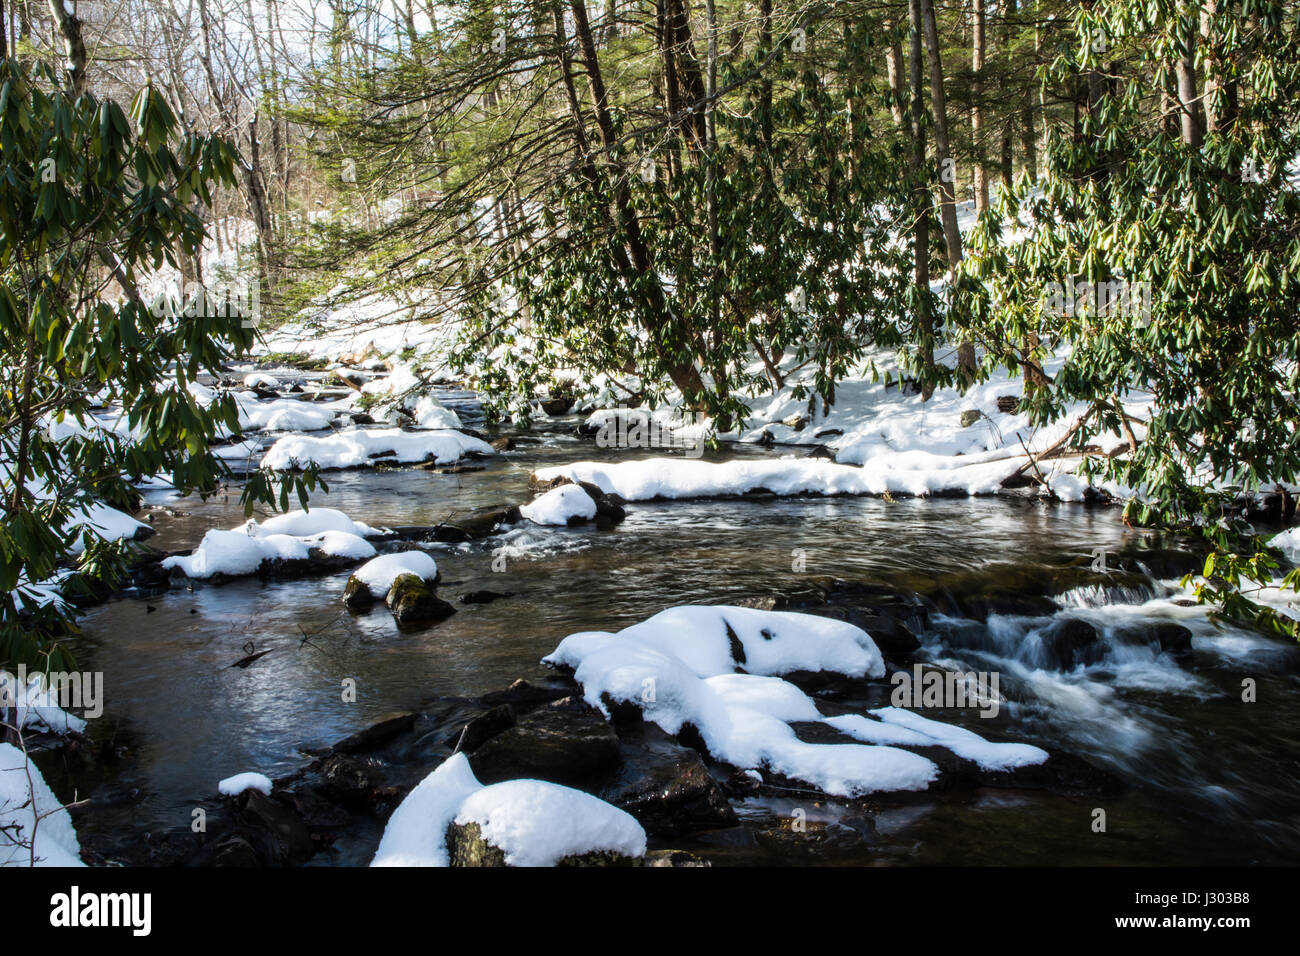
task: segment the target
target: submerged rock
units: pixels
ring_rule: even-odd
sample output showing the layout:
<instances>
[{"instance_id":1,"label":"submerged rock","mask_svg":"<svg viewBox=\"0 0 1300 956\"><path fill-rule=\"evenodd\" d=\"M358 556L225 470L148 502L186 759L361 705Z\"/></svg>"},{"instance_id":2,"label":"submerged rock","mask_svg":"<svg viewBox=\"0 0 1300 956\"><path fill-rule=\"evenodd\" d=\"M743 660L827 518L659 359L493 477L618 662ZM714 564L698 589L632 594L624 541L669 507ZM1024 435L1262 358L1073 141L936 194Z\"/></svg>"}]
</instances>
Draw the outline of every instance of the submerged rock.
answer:
<instances>
[{"instance_id":1,"label":"submerged rock","mask_svg":"<svg viewBox=\"0 0 1300 956\"><path fill-rule=\"evenodd\" d=\"M468 592L460 598L460 603L465 605L480 604L487 604L503 598L507 598L513 596L511 592L498 592L485 589Z\"/></svg>"},{"instance_id":2,"label":"submerged rock","mask_svg":"<svg viewBox=\"0 0 1300 956\"><path fill-rule=\"evenodd\" d=\"M357 732L335 743L330 750L334 753L349 754L365 752L380 748L403 734L411 731L415 723L417 714L408 713L388 719Z\"/></svg>"},{"instance_id":3,"label":"submerged rock","mask_svg":"<svg viewBox=\"0 0 1300 956\"><path fill-rule=\"evenodd\" d=\"M1192 632L1187 627L1171 621L1121 627L1115 633L1115 639L1122 643L1132 645L1147 645L1159 652L1168 653L1177 657L1189 653L1192 649Z\"/></svg>"}]
</instances>

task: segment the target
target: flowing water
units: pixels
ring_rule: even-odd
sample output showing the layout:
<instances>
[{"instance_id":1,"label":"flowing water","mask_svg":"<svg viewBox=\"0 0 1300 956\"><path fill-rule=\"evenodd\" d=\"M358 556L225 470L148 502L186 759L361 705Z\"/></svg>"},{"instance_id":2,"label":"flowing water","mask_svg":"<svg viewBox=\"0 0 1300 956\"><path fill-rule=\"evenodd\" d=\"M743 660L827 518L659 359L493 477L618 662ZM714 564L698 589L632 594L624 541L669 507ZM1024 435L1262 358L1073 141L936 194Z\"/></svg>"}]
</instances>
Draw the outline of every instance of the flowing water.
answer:
<instances>
[{"instance_id":1,"label":"flowing water","mask_svg":"<svg viewBox=\"0 0 1300 956\"><path fill-rule=\"evenodd\" d=\"M525 528L485 541L436 547L446 600L478 588L513 593L509 598L469 607L427 631L399 632L383 608L359 617L342 610L339 600L348 572L304 580L177 586L159 598L115 600L88 612L76 650L81 668L104 672L106 712L91 734L124 743L127 756L103 773L104 800L77 814L82 834L128 825L140 830L188 825L190 808L213 793L218 779L248 769L275 776L303 765L305 748L320 747L398 712L416 709L436 698L476 696L546 672L538 660L570 632L619 629L678 603L716 603L796 588L807 576L922 582L948 572L986 572L995 587L1007 568L1131 546L1142 536L1122 526L1117 510L993 499L796 498L631 504L627 520L614 530ZM1063 672L1043 667L1039 637L1050 616L993 615L980 624L939 615L923 638L923 657L967 670L999 671L1007 704L993 722L965 719L968 726L1078 754L1124 779L1130 790L1103 803L1008 789L936 794L881 807L869 822L805 798L750 800L738 808L744 816L779 817L804 807L818 840L760 845L740 830L675 841L720 863L1215 863L1300 861L1300 692L1295 649L1283 642L1217 626L1200 610L1162 600L1167 591L1155 583L1126 590L1081 589L1059 595L1060 614L1084 616L1102 628L1107 653L1094 664ZM429 525L474 507L523 502L532 469L571 460L645 456L606 451L558 429L491 462L481 472L447 475L413 468L327 474L331 491L312 500L372 525ZM241 523L236 493L202 502L151 491L146 501L176 511L156 520L155 547L192 548L206 529ZM1193 628L1195 651L1184 661L1120 640L1126 622L1173 617ZM319 863L364 863L379 835L374 828ZM1244 678L1256 681L1257 702L1242 702ZM246 669L230 666L247 654L270 651ZM355 679L357 701L345 704L341 686ZM505 544L505 570L493 570L494 555ZM1106 832L1095 831L1096 809L1106 810ZM780 453L728 448L723 455Z\"/></svg>"}]
</instances>

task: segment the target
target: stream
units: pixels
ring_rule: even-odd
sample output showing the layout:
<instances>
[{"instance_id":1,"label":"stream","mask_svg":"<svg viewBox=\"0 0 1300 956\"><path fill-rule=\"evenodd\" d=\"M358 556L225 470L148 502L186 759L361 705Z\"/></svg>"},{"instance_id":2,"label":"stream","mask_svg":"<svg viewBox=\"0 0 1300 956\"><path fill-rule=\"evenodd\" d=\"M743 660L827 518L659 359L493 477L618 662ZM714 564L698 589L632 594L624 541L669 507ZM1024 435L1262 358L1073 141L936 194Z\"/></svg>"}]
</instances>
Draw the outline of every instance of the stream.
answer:
<instances>
[{"instance_id":1,"label":"stream","mask_svg":"<svg viewBox=\"0 0 1300 956\"><path fill-rule=\"evenodd\" d=\"M517 678L545 679L539 659L573 631L620 629L679 603L720 603L793 589L812 576L913 585L956 573L1004 587L1016 568L1146 546L1151 536L1124 528L1117 509L994 498L881 499L844 497L633 503L616 529L518 527L492 539L431 548L442 574L439 594L459 607L453 618L423 631L400 632L382 607L362 616L345 611L339 601L348 572L288 581L239 580L220 586L181 583L159 597L114 599L87 612L73 648L80 669L104 672L105 716L90 725L93 740L118 746L123 755L94 773L59 773L56 754L44 758L50 783L91 798L73 817L84 842L125 829L138 833L188 825L191 807L213 795L218 780L243 770L281 776L303 765L305 754L394 714L501 689ZM819 840L757 843L740 828L693 834L672 844L724 864L1207 864L1300 862L1300 685L1297 650L1287 642L1217 625L1201 610L1166 601L1167 589L1153 579L1143 587L1079 589L1055 596L1059 614L1085 615L1107 635L1104 659L1066 671L1042 667L1036 636L1053 615L996 613L978 622L937 614L922 637L921 659L1000 674L1007 703L992 721L941 712L930 716L1080 756L1128 784L1123 795L1104 801L1106 832L1093 830L1097 802L1034 791L979 789L880 802L867 825L833 802L755 797L736 804L741 817L779 817L803 806ZM412 468L327 473L330 492L311 499L373 526L431 525L470 508L525 502L530 471L575 460L646 456L600 448L574 434L570 422L550 423L478 471L455 474ZM231 528L243 521L237 491L205 501L149 490L145 506L175 511L156 518L152 546L168 550L192 548L208 528ZM1172 616L1194 632L1193 651L1183 659L1111 639L1128 621ZM372 856L382 828L376 824L350 832L312 865L362 865ZM460 595L483 588L512 594L488 605L459 605ZM780 454L783 450L730 446L709 458ZM1256 681L1256 702L1241 701L1244 678ZM342 681L356 680L357 701L343 702ZM233 662L263 650L270 652L243 669ZM493 570L494 556L505 545L505 571ZM467 397L442 396L464 414Z\"/></svg>"}]
</instances>

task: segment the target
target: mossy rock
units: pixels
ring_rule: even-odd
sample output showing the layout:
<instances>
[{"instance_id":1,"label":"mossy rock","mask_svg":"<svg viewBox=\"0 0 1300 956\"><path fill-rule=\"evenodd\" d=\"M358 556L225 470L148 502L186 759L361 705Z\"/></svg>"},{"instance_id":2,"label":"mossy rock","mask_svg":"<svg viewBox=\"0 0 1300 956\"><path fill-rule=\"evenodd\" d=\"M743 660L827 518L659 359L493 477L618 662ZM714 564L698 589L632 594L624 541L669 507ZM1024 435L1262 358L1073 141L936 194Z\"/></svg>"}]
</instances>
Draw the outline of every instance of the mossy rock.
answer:
<instances>
[{"instance_id":1,"label":"mossy rock","mask_svg":"<svg viewBox=\"0 0 1300 956\"><path fill-rule=\"evenodd\" d=\"M358 610L370 608L377 601L368 585L352 574L348 579L342 599L344 605L350 609Z\"/></svg>"},{"instance_id":2,"label":"mossy rock","mask_svg":"<svg viewBox=\"0 0 1300 956\"><path fill-rule=\"evenodd\" d=\"M479 824L472 822L460 824L454 822L447 828L446 839L451 867L507 867L505 851L491 844L484 838ZM640 860L611 851L594 850L584 853L567 856L558 861L555 865L566 867L584 867L637 866Z\"/></svg>"},{"instance_id":3,"label":"mossy rock","mask_svg":"<svg viewBox=\"0 0 1300 956\"><path fill-rule=\"evenodd\" d=\"M387 596L387 604L399 625L409 625L435 623L457 613L454 606L436 596L433 585L414 574L402 574L396 578Z\"/></svg>"}]
</instances>

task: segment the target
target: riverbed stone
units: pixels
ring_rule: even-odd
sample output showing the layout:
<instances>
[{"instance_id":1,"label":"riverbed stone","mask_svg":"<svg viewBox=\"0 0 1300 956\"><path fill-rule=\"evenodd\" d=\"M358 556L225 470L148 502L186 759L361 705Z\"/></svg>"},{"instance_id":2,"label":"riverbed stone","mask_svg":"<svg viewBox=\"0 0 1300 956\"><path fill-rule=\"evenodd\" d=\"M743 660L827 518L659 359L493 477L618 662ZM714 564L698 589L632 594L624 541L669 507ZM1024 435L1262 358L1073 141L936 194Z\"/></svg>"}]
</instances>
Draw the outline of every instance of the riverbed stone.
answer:
<instances>
[{"instance_id":1,"label":"riverbed stone","mask_svg":"<svg viewBox=\"0 0 1300 956\"><path fill-rule=\"evenodd\" d=\"M299 865L314 856L316 847L308 827L295 810L272 797L255 790L250 790L241 795L239 816L249 826L263 829L273 837L276 843L275 863L285 865Z\"/></svg>"},{"instance_id":2,"label":"riverbed stone","mask_svg":"<svg viewBox=\"0 0 1300 956\"><path fill-rule=\"evenodd\" d=\"M489 784L516 778L530 778L578 787L617 767L622 760L617 734L599 711L579 698L570 696L521 716L513 727L491 737L470 755L471 766L480 781Z\"/></svg>"},{"instance_id":3,"label":"riverbed stone","mask_svg":"<svg viewBox=\"0 0 1300 956\"><path fill-rule=\"evenodd\" d=\"M355 575L351 575L347 582L342 599L343 604L350 609L355 610L368 609L376 603L376 599L369 586Z\"/></svg>"},{"instance_id":4,"label":"riverbed stone","mask_svg":"<svg viewBox=\"0 0 1300 956\"><path fill-rule=\"evenodd\" d=\"M471 753L492 738L515 726L517 719L514 708L508 704L502 704L492 708L468 721L460 730L453 734L449 740L454 752Z\"/></svg>"},{"instance_id":5,"label":"riverbed stone","mask_svg":"<svg viewBox=\"0 0 1300 956\"><path fill-rule=\"evenodd\" d=\"M514 524L522 520L518 506L491 506L476 509L454 517L438 526L434 531L435 540L454 543L469 540L477 540L485 538L495 533L504 525Z\"/></svg>"},{"instance_id":6,"label":"riverbed stone","mask_svg":"<svg viewBox=\"0 0 1300 956\"><path fill-rule=\"evenodd\" d=\"M644 724L629 735L624 736L624 762L616 779L598 794L601 798L631 814L652 835L673 835L691 831L736 825L738 821L723 789L696 752L682 746L653 724Z\"/></svg>"},{"instance_id":7,"label":"riverbed stone","mask_svg":"<svg viewBox=\"0 0 1300 956\"><path fill-rule=\"evenodd\" d=\"M402 574L395 579L387 597L387 603L398 625L411 625L437 623L457 612L454 606L436 596L433 586L414 574Z\"/></svg>"},{"instance_id":8,"label":"riverbed stone","mask_svg":"<svg viewBox=\"0 0 1300 956\"><path fill-rule=\"evenodd\" d=\"M368 813L373 811L384 795L384 776L382 765L374 759L350 754L333 754L322 761L319 770L325 795L334 802L353 813Z\"/></svg>"},{"instance_id":9,"label":"riverbed stone","mask_svg":"<svg viewBox=\"0 0 1300 956\"><path fill-rule=\"evenodd\" d=\"M376 750L413 729L417 715L413 713L405 713L385 720L357 732L336 742L331 749L333 753L350 754L361 753Z\"/></svg>"},{"instance_id":10,"label":"riverbed stone","mask_svg":"<svg viewBox=\"0 0 1300 956\"><path fill-rule=\"evenodd\" d=\"M1048 667L1057 670L1069 670L1076 666L1097 663L1105 656L1105 647L1095 627L1083 619L1070 617L1057 620L1041 633L1044 664Z\"/></svg>"}]
</instances>

